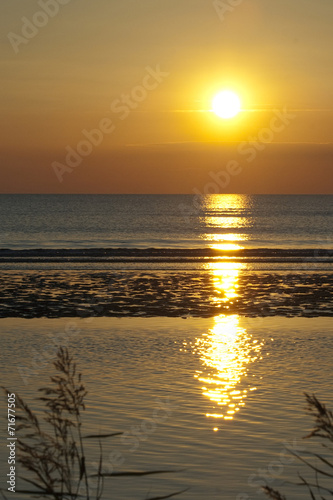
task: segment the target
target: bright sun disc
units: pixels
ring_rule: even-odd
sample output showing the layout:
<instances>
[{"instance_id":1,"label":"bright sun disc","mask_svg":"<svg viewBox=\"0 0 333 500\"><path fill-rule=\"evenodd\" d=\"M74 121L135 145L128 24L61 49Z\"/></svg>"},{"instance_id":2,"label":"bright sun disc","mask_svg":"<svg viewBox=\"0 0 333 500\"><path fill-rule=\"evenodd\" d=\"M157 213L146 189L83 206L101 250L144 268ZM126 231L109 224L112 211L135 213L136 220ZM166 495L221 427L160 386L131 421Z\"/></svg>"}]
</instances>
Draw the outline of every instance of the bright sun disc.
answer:
<instances>
[{"instance_id":1,"label":"bright sun disc","mask_svg":"<svg viewBox=\"0 0 333 500\"><path fill-rule=\"evenodd\" d=\"M241 108L241 103L239 98L234 92L228 91L222 91L215 96L212 102L212 109L215 114L220 117L226 119L231 118L235 116L240 112Z\"/></svg>"}]
</instances>

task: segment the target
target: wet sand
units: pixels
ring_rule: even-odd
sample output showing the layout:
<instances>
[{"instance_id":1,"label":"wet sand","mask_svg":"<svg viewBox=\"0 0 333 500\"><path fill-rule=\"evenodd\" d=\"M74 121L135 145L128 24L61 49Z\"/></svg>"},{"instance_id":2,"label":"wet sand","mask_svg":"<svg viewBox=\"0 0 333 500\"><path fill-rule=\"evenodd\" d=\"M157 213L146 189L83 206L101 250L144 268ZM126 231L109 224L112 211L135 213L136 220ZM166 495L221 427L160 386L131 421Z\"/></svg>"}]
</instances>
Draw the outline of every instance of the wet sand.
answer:
<instances>
[{"instance_id":1,"label":"wet sand","mask_svg":"<svg viewBox=\"0 0 333 500\"><path fill-rule=\"evenodd\" d=\"M70 271L66 272L56 271L40 272L28 271L21 273L14 271L0 273L0 317L22 317L26 318L43 317L55 318L66 317L120 317L127 316L208 317L220 314L238 314L251 317L264 316L306 317L333 316L332 300L333 296L333 273L316 273L308 274L292 272L281 273L263 272L242 272L236 277L221 274L218 278L209 272L187 271L180 272L162 271L151 272L125 271ZM230 280L227 285L223 284L223 280Z\"/></svg>"}]
</instances>

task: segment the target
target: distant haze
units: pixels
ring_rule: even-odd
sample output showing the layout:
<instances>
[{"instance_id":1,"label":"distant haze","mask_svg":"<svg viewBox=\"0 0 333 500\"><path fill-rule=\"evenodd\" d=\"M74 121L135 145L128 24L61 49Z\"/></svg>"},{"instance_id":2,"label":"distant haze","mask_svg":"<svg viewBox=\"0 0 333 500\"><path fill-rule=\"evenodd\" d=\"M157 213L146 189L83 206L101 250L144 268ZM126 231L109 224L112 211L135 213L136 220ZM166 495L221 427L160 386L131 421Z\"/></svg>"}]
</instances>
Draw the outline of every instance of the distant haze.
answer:
<instances>
[{"instance_id":1,"label":"distant haze","mask_svg":"<svg viewBox=\"0 0 333 500\"><path fill-rule=\"evenodd\" d=\"M195 192L260 193L331 193L333 184L332 163L333 95L332 34L333 1L325 0L315 3L302 0L244 0L233 7L234 2L198 0L132 0L92 2L88 0L11 0L2 6L0 60L3 78L1 94L1 148L0 187L2 193L191 193ZM223 120L210 112L213 96L223 88L234 90L242 101L242 112L233 119Z\"/></svg>"}]
</instances>

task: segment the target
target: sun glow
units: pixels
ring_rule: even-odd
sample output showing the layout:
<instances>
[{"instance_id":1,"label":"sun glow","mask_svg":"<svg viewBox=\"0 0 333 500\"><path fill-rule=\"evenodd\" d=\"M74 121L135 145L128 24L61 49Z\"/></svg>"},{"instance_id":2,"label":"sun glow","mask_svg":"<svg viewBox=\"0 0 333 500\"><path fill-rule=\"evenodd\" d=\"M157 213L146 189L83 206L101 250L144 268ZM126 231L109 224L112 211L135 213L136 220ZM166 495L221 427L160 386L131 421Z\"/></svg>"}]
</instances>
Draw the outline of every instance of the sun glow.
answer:
<instances>
[{"instance_id":1,"label":"sun glow","mask_svg":"<svg viewBox=\"0 0 333 500\"><path fill-rule=\"evenodd\" d=\"M241 110L241 102L238 96L234 92L225 90L217 94L214 98L212 102L212 111L218 116L222 118L227 119L231 118L237 115Z\"/></svg>"}]
</instances>

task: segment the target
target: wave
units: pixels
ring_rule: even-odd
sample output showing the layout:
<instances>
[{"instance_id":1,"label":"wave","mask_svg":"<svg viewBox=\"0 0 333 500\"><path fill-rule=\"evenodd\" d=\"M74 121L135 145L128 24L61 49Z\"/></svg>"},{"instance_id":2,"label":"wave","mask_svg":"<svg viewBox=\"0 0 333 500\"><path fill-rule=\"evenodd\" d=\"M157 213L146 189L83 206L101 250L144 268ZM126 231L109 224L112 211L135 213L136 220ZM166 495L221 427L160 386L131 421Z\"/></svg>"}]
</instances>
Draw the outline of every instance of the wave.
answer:
<instances>
[{"instance_id":1,"label":"wave","mask_svg":"<svg viewBox=\"0 0 333 500\"><path fill-rule=\"evenodd\" d=\"M87 262L199 262L221 261L262 262L333 262L333 249L318 248L314 249L294 248L283 249L279 248L250 248L234 250L223 250L211 248L141 248L120 248L54 249L36 248L15 250L11 249L0 249L0 263L17 262Z\"/></svg>"}]
</instances>

